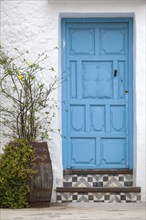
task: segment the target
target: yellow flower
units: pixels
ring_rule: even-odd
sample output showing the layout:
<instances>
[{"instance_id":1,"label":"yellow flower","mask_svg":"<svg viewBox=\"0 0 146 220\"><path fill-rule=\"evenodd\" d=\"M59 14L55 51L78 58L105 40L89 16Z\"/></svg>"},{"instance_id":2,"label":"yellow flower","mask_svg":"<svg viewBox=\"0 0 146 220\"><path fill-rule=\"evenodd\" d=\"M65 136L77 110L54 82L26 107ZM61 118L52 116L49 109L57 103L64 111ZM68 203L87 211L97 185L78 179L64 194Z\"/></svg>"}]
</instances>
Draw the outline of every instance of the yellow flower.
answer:
<instances>
[{"instance_id":1,"label":"yellow flower","mask_svg":"<svg viewBox=\"0 0 146 220\"><path fill-rule=\"evenodd\" d=\"M22 75L18 75L18 79L21 80L22 80L23 76Z\"/></svg>"},{"instance_id":2,"label":"yellow flower","mask_svg":"<svg viewBox=\"0 0 146 220\"><path fill-rule=\"evenodd\" d=\"M18 74L20 74L21 70L19 68L18 70Z\"/></svg>"},{"instance_id":3,"label":"yellow flower","mask_svg":"<svg viewBox=\"0 0 146 220\"><path fill-rule=\"evenodd\" d=\"M31 66L29 62L26 62L26 64L29 68Z\"/></svg>"}]
</instances>

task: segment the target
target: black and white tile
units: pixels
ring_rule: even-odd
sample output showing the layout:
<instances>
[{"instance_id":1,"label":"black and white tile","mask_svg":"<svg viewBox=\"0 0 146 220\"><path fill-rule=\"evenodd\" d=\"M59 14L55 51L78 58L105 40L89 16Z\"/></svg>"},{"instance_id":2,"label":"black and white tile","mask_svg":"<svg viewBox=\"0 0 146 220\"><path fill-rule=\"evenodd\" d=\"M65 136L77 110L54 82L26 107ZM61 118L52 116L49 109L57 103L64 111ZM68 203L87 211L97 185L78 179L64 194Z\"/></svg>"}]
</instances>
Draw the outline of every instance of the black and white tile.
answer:
<instances>
[{"instance_id":1,"label":"black and white tile","mask_svg":"<svg viewBox=\"0 0 146 220\"><path fill-rule=\"evenodd\" d=\"M65 175L64 177L63 186L66 187L129 187L127 186L131 187L133 184L133 176L130 174L119 174L113 175L109 174L103 175L90 175L92 174L84 175L80 175L74 174L76 175Z\"/></svg>"},{"instance_id":2,"label":"black and white tile","mask_svg":"<svg viewBox=\"0 0 146 220\"><path fill-rule=\"evenodd\" d=\"M83 192L85 193L77 192L72 192L74 193L67 192L63 192L59 193L58 191L57 196L57 201L58 203L69 202L95 202L112 203L133 203L140 202L141 197L140 194L141 193L101 193Z\"/></svg>"},{"instance_id":3,"label":"black and white tile","mask_svg":"<svg viewBox=\"0 0 146 220\"><path fill-rule=\"evenodd\" d=\"M84 174L80 173L64 174L63 185L63 191L59 190L57 192L57 201L58 203L69 202L80 202L113 203L129 203L140 202L141 198L141 194L140 191L134 191L132 190L133 184L133 175L130 173L121 173L121 174L117 172L113 173L109 172L110 173L92 173L91 172ZM127 188L126 191L122 192L122 188ZM89 189L94 188L95 190L91 190ZM114 191L113 188L114 188L116 189ZM85 192L84 188L86 188ZM103 192L102 188L104 188ZM108 190L108 189L112 189L112 190ZM71 189L74 188L73 190ZM106 187L106 192L105 190Z\"/></svg>"}]
</instances>

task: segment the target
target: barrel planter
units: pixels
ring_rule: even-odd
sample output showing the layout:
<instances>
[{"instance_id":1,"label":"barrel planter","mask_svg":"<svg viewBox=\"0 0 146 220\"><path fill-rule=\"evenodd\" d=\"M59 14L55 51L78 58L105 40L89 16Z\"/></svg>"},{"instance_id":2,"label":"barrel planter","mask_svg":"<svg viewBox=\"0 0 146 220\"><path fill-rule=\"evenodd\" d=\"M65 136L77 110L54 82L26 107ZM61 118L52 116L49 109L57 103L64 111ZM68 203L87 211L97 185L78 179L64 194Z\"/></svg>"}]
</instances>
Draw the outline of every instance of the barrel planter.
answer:
<instances>
[{"instance_id":1,"label":"barrel planter","mask_svg":"<svg viewBox=\"0 0 146 220\"><path fill-rule=\"evenodd\" d=\"M50 206L51 197L52 193L53 179L52 165L49 152L48 150L48 146L46 142L41 143L33 142L31 144L34 150L36 156L35 159L33 163L33 167L37 172L29 181L30 191L27 197L28 201L30 207L46 207Z\"/></svg>"}]
</instances>

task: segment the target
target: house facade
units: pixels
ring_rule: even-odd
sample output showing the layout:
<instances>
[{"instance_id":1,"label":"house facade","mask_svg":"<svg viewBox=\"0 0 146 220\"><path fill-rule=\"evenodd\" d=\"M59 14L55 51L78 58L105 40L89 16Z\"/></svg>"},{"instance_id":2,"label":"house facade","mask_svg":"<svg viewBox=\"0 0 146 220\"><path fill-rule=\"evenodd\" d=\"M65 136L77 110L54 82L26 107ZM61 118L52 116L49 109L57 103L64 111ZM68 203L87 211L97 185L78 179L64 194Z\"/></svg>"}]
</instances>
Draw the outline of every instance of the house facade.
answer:
<instances>
[{"instance_id":1,"label":"house facade","mask_svg":"<svg viewBox=\"0 0 146 220\"><path fill-rule=\"evenodd\" d=\"M54 133L52 141L49 144L53 167L54 179L52 202L56 202L56 187L63 187L63 169L64 175L76 170L82 174L86 171L87 179L92 182L94 172L105 170L110 173L113 170L115 177L119 170L126 172L125 170L129 170L126 175L133 176L132 183L134 187L141 187L141 200L145 202L145 181L146 163L145 156L146 152L145 129L145 106L146 46L146 0L61 0L15 1L1 1L1 42L8 50L14 47L30 51L30 60L34 58L36 54L46 51L49 55L48 65L54 68L57 74L66 78L62 85L54 92L53 97L61 103L59 108L56 112L56 117L53 122L53 127L61 129L64 139ZM79 177L72 174L72 182ZM61 198L61 191L57 198ZM118 175L119 179L124 177ZM47 79L47 72L44 77ZM91 173L87 175L89 169Z\"/></svg>"}]
</instances>

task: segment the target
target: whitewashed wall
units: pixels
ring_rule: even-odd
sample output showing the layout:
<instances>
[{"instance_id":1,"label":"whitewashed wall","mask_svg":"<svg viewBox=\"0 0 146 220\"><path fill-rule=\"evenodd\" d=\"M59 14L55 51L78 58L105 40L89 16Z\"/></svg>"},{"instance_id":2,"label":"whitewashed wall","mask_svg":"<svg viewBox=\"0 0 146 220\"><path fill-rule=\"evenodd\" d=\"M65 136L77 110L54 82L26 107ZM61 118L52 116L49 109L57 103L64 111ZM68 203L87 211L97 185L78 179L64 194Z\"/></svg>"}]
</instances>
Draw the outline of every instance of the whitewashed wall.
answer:
<instances>
[{"instance_id":1,"label":"whitewashed wall","mask_svg":"<svg viewBox=\"0 0 146 220\"><path fill-rule=\"evenodd\" d=\"M134 77L135 103L134 112L135 116L134 135L134 170L135 186L141 186L142 190L142 200L145 200L145 172L146 163L145 156L146 152L145 131L145 79L146 71L145 73L146 48L145 43L146 19L146 2L143 0L119 0L117 1L113 0L99 1L101 0L87 1L81 0L77 1L65 0L64 2L60 0L16 0L18 1L10 0L9 1L1 0L1 41L2 45L9 50L15 47L19 48L21 51L28 50L30 51L30 55L29 59L30 61L34 59L38 53L46 51L49 53L49 57L48 64L54 67L57 73L60 74L60 48L61 29L60 25L61 17L130 17L134 17ZM62 151L61 138L58 136L54 135L53 141L49 143L49 147L53 164L54 178L54 189L62 184ZM54 121L54 127L61 128L61 113L58 109L56 118ZM60 89L53 94L56 99L61 99L61 95ZM53 192L52 202L55 202L55 189ZM46 72L43 77L47 80L48 76ZM57 46L59 50L53 50Z\"/></svg>"}]
</instances>

